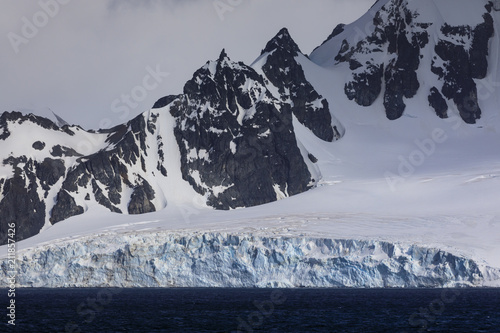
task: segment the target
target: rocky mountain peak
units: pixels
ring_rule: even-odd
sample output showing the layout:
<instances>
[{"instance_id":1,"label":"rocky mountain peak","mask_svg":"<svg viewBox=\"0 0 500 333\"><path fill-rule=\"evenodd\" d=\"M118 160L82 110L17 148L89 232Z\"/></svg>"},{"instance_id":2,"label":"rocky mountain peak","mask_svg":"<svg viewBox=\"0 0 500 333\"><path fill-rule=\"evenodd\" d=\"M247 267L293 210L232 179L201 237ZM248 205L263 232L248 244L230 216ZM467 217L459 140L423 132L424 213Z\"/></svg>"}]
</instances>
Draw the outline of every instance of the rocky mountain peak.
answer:
<instances>
[{"instance_id":1,"label":"rocky mountain peak","mask_svg":"<svg viewBox=\"0 0 500 333\"><path fill-rule=\"evenodd\" d=\"M282 28L276 35L276 36L269 41L266 45L266 47L262 50L261 54L267 53L279 49L287 52L294 56L295 56L299 53L302 53L300 49L290 35L287 28Z\"/></svg>"},{"instance_id":2,"label":"rocky mountain peak","mask_svg":"<svg viewBox=\"0 0 500 333\"><path fill-rule=\"evenodd\" d=\"M429 104L440 118L446 118L450 108L455 109L466 123L473 124L482 116L474 80L484 78L487 72L489 39L493 36L493 20L491 16L492 4L486 1L470 2L461 0L454 4L430 0L391 0L376 3L363 19L340 29L326 42L311 54L312 61L331 62L334 67L348 65L351 74L345 85L345 94L351 100L362 106L370 106L382 95L387 119L394 120L400 118L406 109L406 100L412 98L423 89L429 97ZM462 15L456 8L464 7L470 12L461 19L456 17ZM421 84L425 82L439 82L434 85ZM326 54L330 52L329 61Z\"/></svg>"},{"instance_id":3,"label":"rocky mountain peak","mask_svg":"<svg viewBox=\"0 0 500 333\"><path fill-rule=\"evenodd\" d=\"M75 215L84 214L95 206L103 206L113 213L140 214L162 209L171 203L172 184L185 184L188 198L198 194L207 205L220 210L259 205L307 191L316 185L321 175L317 162L325 157L311 155L295 134L300 133L309 142L314 139L308 130L319 139L330 142L341 138L346 131L329 106L345 107L335 99L344 94L359 105L370 106L379 99L388 119L395 120L405 113L406 104L420 92L429 100L429 110L444 119L454 111L467 123L474 123L481 115L476 82L488 76L488 53L494 31L493 4L485 1L470 4L469 0L455 0L473 11L474 15L453 19L444 11L453 9L449 2L429 0L383 0L376 3L361 22L337 26L330 38L313 52L309 58L303 55L286 28L281 29L266 45L258 59L250 66L230 60L224 48L217 58L198 69L184 87L182 94L163 97L149 110L126 123L108 130L86 131L77 126L69 126L55 114L57 121L17 112L6 112L0 115L0 162L0 236L5 235L7 223L17 221L19 239L30 237L44 228ZM316 89L327 92L331 87L323 85L323 76L316 76L321 69L310 61L327 68L320 75L338 75L341 91L330 94L328 101ZM423 10L427 6L436 6L439 10Z\"/></svg>"},{"instance_id":4,"label":"rocky mountain peak","mask_svg":"<svg viewBox=\"0 0 500 333\"><path fill-rule=\"evenodd\" d=\"M234 62L230 59L225 50L223 48L216 62L215 71L214 75L219 75L223 74L225 68L234 69L242 69L241 65L245 64L241 63ZM207 62L210 63L214 63L212 62Z\"/></svg>"},{"instance_id":5,"label":"rocky mountain peak","mask_svg":"<svg viewBox=\"0 0 500 333\"><path fill-rule=\"evenodd\" d=\"M306 78L299 58L306 59L295 42L294 42L287 29L283 27L275 37L268 42L261 55L265 60L260 69L265 77L268 84L272 86L273 91L277 89L281 102L289 105L293 114L299 122L308 128L319 138L326 141L333 141L342 137L344 133L343 127L337 120L333 119L329 107L328 101L320 95Z\"/></svg>"},{"instance_id":6,"label":"rocky mountain peak","mask_svg":"<svg viewBox=\"0 0 500 333\"><path fill-rule=\"evenodd\" d=\"M226 209L252 206L272 201L302 192L312 187L315 181L302 156L294 134L290 108L273 97L266 87L263 77L252 68L241 63L232 62L223 51L217 61L210 61L193 75L192 79L185 84L183 96L180 96L177 102L173 102L170 111L176 120L175 136L181 152L182 172L183 176L197 192L206 197L208 205L221 209Z\"/></svg>"},{"instance_id":7,"label":"rocky mountain peak","mask_svg":"<svg viewBox=\"0 0 500 333\"><path fill-rule=\"evenodd\" d=\"M75 134L71 130L69 125L65 124L60 124L64 126L59 126L49 119L32 114L25 114L15 111L10 112L3 112L0 116L0 140L5 140L10 134L9 129L10 125L14 123L21 124L28 122L36 125L40 127L45 129L63 132L71 135Z\"/></svg>"},{"instance_id":8,"label":"rocky mountain peak","mask_svg":"<svg viewBox=\"0 0 500 333\"><path fill-rule=\"evenodd\" d=\"M219 54L218 62L221 63L225 60L230 60L224 48L221 51L220 56Z\"/></svg>"},{"instance_id":9,"label":"rocky mountain peak","mask_svg":"<svg viewBox=\"0 0 500 333\"><path fill-rule=\"evenodd\" d=\"M206 105L206 108L198 108L190 109L190 111L201 111L203 114L206 110L210 114L217 113L224 109L228 108L231 113L235 114L241 109L249 109L255 103L256 103L264 98L268 99L272 97L265 87L262 77L250 67L241 62L232 62L223 49L217 61L209 61L201 68L194 73L193 78L186 83L184 87L184 93L191 102L199 106Z\"/></svg>"}]
</instances>

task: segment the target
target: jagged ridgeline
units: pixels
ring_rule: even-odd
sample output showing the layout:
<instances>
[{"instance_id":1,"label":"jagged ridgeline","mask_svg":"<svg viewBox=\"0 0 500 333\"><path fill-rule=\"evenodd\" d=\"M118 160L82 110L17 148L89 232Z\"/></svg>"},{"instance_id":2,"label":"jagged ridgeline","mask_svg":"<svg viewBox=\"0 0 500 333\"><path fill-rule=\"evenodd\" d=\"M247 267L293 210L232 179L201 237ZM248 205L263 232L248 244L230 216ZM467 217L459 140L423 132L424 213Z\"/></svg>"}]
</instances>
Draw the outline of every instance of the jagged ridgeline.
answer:
<instances>
[{"instance_id":1,"label":"jagged ridgeline","mask_svg":"<svg viewBox=\"0 0 500 333\"><path fill-rule=\"evenodd\" d=\"M419 90L425 89L430 106L440 118L448 118L452 104L466 123L473 124L482 116L475 79L483 79L487 76L488 64L489 44L494 32L492 11L500 9L497 2L484 1L456 1L450 6L451 2L434 0L421 0L415 1L399 0L377 2L365 16L351 25L339 25L327 40L311 54L311 60L324 66L335 67L346 65L351 69L344 88L347 97L362 106L371 106L381 95L387 118L393 120L400 118L404 113L406 106L405 100L415 97Z\"/></svg>"},{"instance_id":2,"label":"jagged ridgeline","mask_svg":"<svg viewBox=\"0 0 500 333\"><path fill-rule=\"evenodd\" d=\"M294 131L294 117L322 140L333 141L343 136L344 129L331 115L327 101L318 94L307 80L299 63L295 60L300 51L285 29L267 45L263 53L261 64L253 67L231 61L223 50L217 61L208 61L185 85L183 94L161 98L152 109L123 124L107 130L86 131L77 126L59 126L45 118L13 112L4 112L0 118L0 144L3 152L0 179L0 243L5 243L8 222L16 222L18 240L35 235L44 227L84 213L92 206L101 205L113 213L138 214L156 211L176 202L166 200L174 182L171 177L181 177L214 209L228 209L259 205L300 193L314 187L319 178L316 160L298 141ZM176 148L169 151L164 147L171 146L173 140ZM277 87L280 93L274 95L269 91Z\"/></svg>"},{"instance_id":3,"label":"jagged ridgeline","mask_svg":"<svg viewBox=\"0 0 500 333\"><path fill-rule=\"evenodd\" d=\"M167 98L158 102L153 108L165 106L175 119L174 133L181 153L181 167L183 179L187 180L197 192L207 197L209 205L219 209L225 209L258 205L302 192L312 187L317 180L314 171L309 169L298 146L292 123L292 111L288 104L279 102L267 89L263 77L250 67L243 64L231 62L223 50L217 62L209 62L194 74L193 78L185 84L183 95Z\"/></svg>"},{"instance_id":4,"label":"jagged ridgeline","mask_svg":"<svg viewBox=\"0 0 500 333\"><path fill-rule=\"evenodd\" d=\"M489 75L490 47L493 43L495 10L499 10L498 2L459 0L454 2L433 0L378 0L368 13L352 24L337 26L327 40L306 57L285 28L271 39L251 66L230 60L223 50L217 60L208 62L186 83L182 94L163 97L149 110L126 123L107 130L87 131L81 128L18 112L5 112L0 117L0 245L5 243L8 222L16 222L18 241L34 235L44 228L73 216L83 214L93 207L102 207L114 213L139 214L157 211L177 203L175 193L179 185L188 188L188 196L196 197L215 209L229 209L254 206L282 199L314 188L320 177L317 158L307 151L295 133L308 133L302 140L333 142L340 139L347 130L335 117L337 105L347 106L350 100L360 105L384 110L388 119L397 121L405 112L407 105L418 106L418 112L436 113L436 121L458 113L465 123L474 124L483 116L477 82ZM340 91L328 93L329 101L319 93L334 89L321 82L325 77L341 86ZM331 99L342 98L342 103Z\"/></svg>"},{"instance_id":5,"label":"jagged ridgeline","mask_svg":"<svg viewBox=\"0 0 500 333\"><path fill-rule=\"evenodd\" d=\"M282 102L288 104L297 120L313 132L320 139L331 142L340 138L344 135L345 129L330 111L328 101L320 95L306 78L304 71L300 63L300 59L308 61L300 50L298 46L291 37L287 29L283 28L267 45L253 65L266 79L268 86L272 86L272 91L278 91L278 95Z\"/></svg>"}]
</instances>

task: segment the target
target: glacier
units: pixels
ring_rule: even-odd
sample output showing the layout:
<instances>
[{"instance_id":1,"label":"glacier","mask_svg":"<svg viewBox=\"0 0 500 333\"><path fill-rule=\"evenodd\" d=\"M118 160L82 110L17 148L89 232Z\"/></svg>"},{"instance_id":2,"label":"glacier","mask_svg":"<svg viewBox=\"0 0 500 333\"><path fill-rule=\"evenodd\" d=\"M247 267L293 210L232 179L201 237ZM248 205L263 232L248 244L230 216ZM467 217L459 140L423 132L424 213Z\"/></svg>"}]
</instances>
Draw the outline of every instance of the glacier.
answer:
<instances>
[{"instance_id":1,"label":"glacier","mask_svg":"<svg viewBox=\"0 0 500 333\"><path fill-rule=\"evenodd\" d=\"M136 233L112 233L89 236L18 250L17 259L16 287L251 287L276 287L280 288L311 287L354 287L358 288L403 287L475 287L492 285L500 280L500 270L486 266L466 257L453 254L436 248L385 241L323 238L311 237L259 236L247 233L201 232L178 232L159 231ZM4 257L0 262L0 287L7 288L8 260Z\"/></svg>"},{"instance_id":2,"label":"glacier","mask_svg":"<svg viewBox=\"0 0 500 333\"><path fill-rule=\"evenodd\" d=\"M113 129L89 132L77 126L61 127L54 122L32 115L5 113L0 118L0 140L4 140L4 158L0 160L0 199L3 203L2 221L16 223L17 267L16 286L23 287L429 287L500 286L500 212L497 201L500 185L499 145L500 121L498 110L499 15L487 0L461 6L424 0L414 1L378 1L370 12L350 25L339 25L329 39L308 56L297 51L298 47L284 29L275 37L284 47L269 48L250 66L230 61L224 50L219 57L219 80L214 81L218 65L213 61L200 68L189 82L189 94L163 96L150 110ZM277 117L276 109L288 113L282 150L295 138L292 162L278 158L279 165L301 165L303 178L268 161L270 156L280 157L269 137L269 119ZM378 67L376 94L360 88L358 99L372 103L353 103L344 91L353 73L370 74L370 66L364 66L371 56ZM454 39L465 31L472 39L477 26L481 26L480 61L471 61L468 44ZM250 199L235 203L233 180L249 179L254 170L265 171L269 165L277 172L263 173L267 190L263 191L261 183L249 180L237 187L240 194ZM290 113L294 95L307 97L299 105L315 108L311 122L301 122L302 113ZM0 276L10 277L7 248L0 246ZM467 73L437 71L451 60L469 65L455 67ZM460 111L463 97L474 101L470 117ZM305 191L291 191L288 180L299 179ZM466 90L453 88L457 77L465 80ZM467 18L452 13L464 8L472 8ZM258 104L267 105L261 118L254 113ZM205 201L208 197L226 196L224 203ZM449 93L457 91L472 93L449 98L443 89ZM399 25L406 27L407 34L394 34ZM230 170L229 178L220 177L220 170ZM258 207L241 209L250 202L259 203ZM444 133L443 140L434 140L435 132ZM236 163L225 163L244 151ZM385 52L392 45L402 52ZM331 143L330 127L337 129ZM329 101L331 117L324 111ZM364 75L354 83L361 87ZM420 16L409 18L416 9ZM430 41L424 43L424 29ZM374 23L375 16L386 20ZM478 72L472 77L469 66ZM392 78L389 86L384 78Z\"/></svg>"}]
</instances>

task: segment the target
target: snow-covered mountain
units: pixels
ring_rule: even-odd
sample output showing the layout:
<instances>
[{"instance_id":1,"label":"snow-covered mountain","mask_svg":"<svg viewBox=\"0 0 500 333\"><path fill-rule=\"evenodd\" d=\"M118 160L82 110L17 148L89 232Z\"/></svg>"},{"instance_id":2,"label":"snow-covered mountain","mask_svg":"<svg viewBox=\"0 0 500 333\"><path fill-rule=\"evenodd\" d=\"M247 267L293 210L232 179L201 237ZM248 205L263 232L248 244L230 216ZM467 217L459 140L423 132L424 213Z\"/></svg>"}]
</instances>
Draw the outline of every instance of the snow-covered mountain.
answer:
<instances>
[{"instance_id":1,"label":"snow-covered mountain","mask_svg":"<svg viewBox=\"0 0 500 333\"><path fill-rule=\"evenodd\" d=\"M1 114L1 121L3 151L7 153L3 161L6 177L0 180L1 192L0 213L3 217L2 242L6 241L7 223L16 222L18 226L18 240L37 234L44 227L83 213L92 205L100 205L116 213L139 214L160 210L170 203L168 192L176 191L178 182L186 181L192 188L190 196L200 195L206 204L217 209L226 209L259 205L303 192L315 186L320 176L314 164L315 159L297 140L292 124L292 114L297 114L305 125L329 141L340 137L339 125L333 125L327 102L318 95L302 74L298 79L287 78L287 85L293 89L293 101L284 99L285 92L277 98L268 90L265 79L249 66L232 62L223 50L218 60L209 62L195 73L192 79L185 84L184 94L160 99L151 110L140 115L125 124L106 130L87 132L76 126L59 127L48 119L14 112Z\"/></svg>"},{"instance_id":2,"label":"snow-covered mountain","mask_svg":"<svg viewBox=\"0 0 500 333\"><path fill-rule=\"evenodd\" d=\"M474 79L483 79L487 76L490 39L493 37L494 25L492 15L493 3L488 1L480 1L456 4L449 1L422 0L416 1L398 0L400 1L378 1L374 6L354 27L338 26L328 40L311 54L312 60L325 66L335 66L341 63L347 63L351 72L348 81L345 85L345 92L348 98L363 106L370 106L382 94L387 118L392 120L402 117L406 106L404 99L412 99L421 88L428 94L429 103L440 118L448 118L449 103L455 104L462 119L469 124L474 124L481 116L481 108L478 101L478 93Z\"/></svg>"},{"instance_id":3,"label":"snow-covered mountain","mask_svg":"<svg viewBox=\"0 0 500 333\"><path fill-rule=\"evenodd\" d=\"M300 62L306 60L304 55L289 34L287 29L283 28L266 46L261 55L252 65L266 80L267 87L283 102L288 104L297 120L309 129L319 138L329 142L340 139L345 133L344 127L336 120L329 107L328 101L320 95L315 89L307 80Z\"/></svg>"},{"instance_id":4,"label":"snow-covered mountain","mask_svg":"<svg viewBox=\"0 0 500 333\"><path fill-rule=\"evenodd\" d=\"M378 0L366 15L351 24L337 26L327 40L306 57L285 28L276 33L251 65L232 61L223 50L216 60L205 63L184 86L183 94L161 97L150 110L113 129L92 131L30 114L6 112L0 116L0 244L6 244L8 223L16 222L16 240L27 239L19 244L23 285L83 286L85 281L95 285L133 286L194 285L261 286L418 286L491 285L499 276L500 258L500 211L497 204L500 192L500 129L498 81L500 15L496 2L456 0ZM162 260L140 270L143 264L184 250L171 248L172 244L192 244L189 255L178 257L179 262L199 262L207 269L179 270L169 275L163 267L179 264ZM170 232L181 234L152 249L141 248ZM130 281L120 275L136 256L142 257L125 276L136 276ZM70 249L70 240L85 240L86 246ZM248 251L234 258L235 248L245 243ZM93 270L107 278L81 278ZM299 267L304 276L294 279L289 278ZM225 272L210 273L220 262ZM210 271L198 280L192 276L206 270ZM208 232L201 240L189 234ZM53 269L56 275L36 273ZM2 261L2 274L6 274L6 261ZM96 237L108 240L93 244Z\"/></svg>"}]
</instances>

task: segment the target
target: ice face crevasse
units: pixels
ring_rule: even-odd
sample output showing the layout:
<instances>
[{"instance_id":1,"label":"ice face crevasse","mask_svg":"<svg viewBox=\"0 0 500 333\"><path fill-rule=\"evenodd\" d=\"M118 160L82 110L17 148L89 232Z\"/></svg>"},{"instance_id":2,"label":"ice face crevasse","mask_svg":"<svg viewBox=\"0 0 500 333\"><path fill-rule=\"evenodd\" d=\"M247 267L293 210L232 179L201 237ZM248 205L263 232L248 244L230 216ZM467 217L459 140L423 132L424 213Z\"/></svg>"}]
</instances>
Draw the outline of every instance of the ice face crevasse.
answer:
<instances>
[{"instance_id":1,"label":"ice face crevasse","mask_svg":"<svg viewBox=\"0 0 500 333\"><path fill-rule=\"evenodd\" d=\"M17 265L20 269L15 281L21 287L440 287L481 286L500 279L500 272L496 269L478 265L475 261L446 252L439 249L377 241L339 240L324 238L308 238L268 237L242 234L208 233L191 235L166 232L120 235L114 234L83 238L78 241L66 241L18 252ZM1 287L6 287L7 260L3 259L0 264Z\"/></svg>"}]
</instances>

